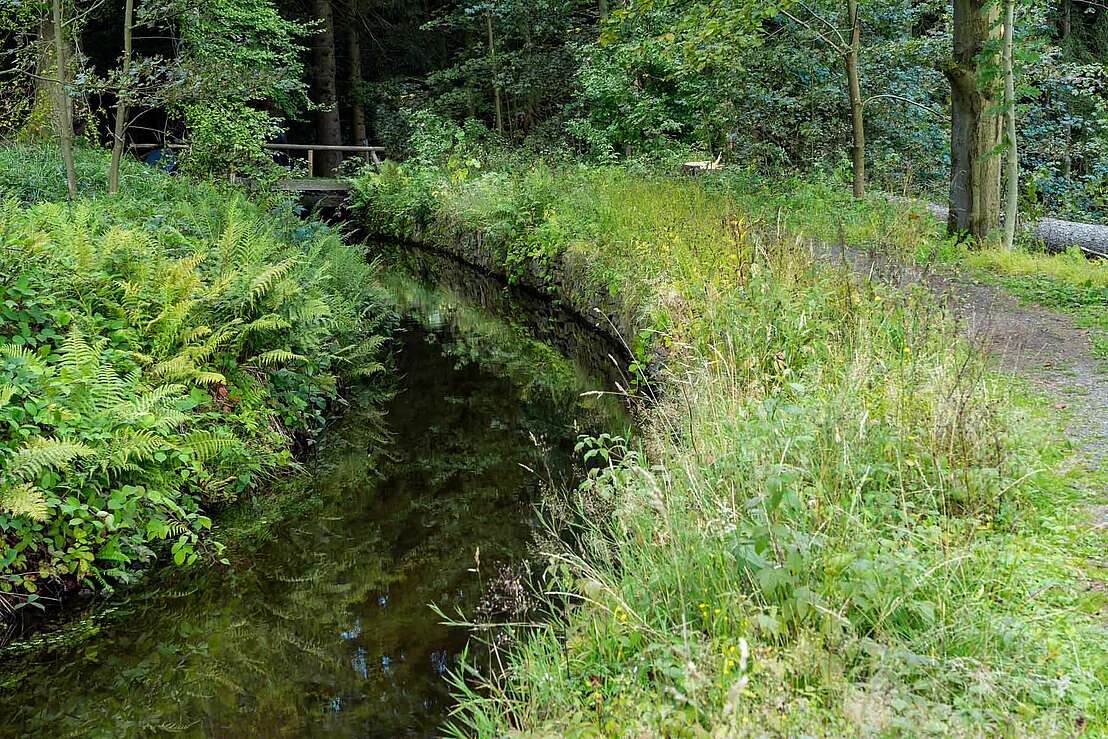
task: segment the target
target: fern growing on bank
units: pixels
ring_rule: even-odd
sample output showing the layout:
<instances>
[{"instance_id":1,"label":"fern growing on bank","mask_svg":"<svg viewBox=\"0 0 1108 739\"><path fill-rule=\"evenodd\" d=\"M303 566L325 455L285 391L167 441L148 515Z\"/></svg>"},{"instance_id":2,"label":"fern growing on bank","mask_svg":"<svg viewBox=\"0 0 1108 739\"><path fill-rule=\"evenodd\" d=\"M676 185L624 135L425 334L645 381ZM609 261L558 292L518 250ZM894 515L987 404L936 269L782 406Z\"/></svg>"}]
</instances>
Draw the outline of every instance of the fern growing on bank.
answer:
<instances>
[{"instance_id":1,"label":"fern growing on bank","mask_svg":"<svg viewBox=\"0 0 1108 739\"><path fill-rule=\"evenodd\" d=\"M253 490L293 464L293 447L319 429L342 381L379 373L380 315L372 271L361 251L344 246L333 230L201 186L166 199L95 198L70 204L42 203L24 209L9 199L0 208L0 412L0 618L46 588L129 579L136 568L156 557L163 539L178 565L219 554L205 510Z\"/></svg>"}]
</instances>

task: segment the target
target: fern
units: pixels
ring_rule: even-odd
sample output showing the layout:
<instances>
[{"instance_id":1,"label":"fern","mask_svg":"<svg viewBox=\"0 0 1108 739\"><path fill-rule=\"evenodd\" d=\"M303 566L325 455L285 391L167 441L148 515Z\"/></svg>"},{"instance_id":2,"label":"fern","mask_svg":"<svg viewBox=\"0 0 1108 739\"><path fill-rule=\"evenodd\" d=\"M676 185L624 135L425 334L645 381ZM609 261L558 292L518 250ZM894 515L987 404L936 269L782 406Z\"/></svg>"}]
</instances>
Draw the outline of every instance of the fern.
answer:
<instances>
[{"instance_id":1,"label":"fern","mask_svg":"<svg viewBox=\"0 0 1108 739\"><path fill-rule=\"evenodd\" d=\"M163 410L174 402L185 390L184 386L179 384L163 384L148 392L144 393L135 399L131 405L134 412L140 414L154 414Z\"/></svg>"},{"instance_id":2,"label":"fern","mask_svg":"<svg viewBox=\"0 0 1108 739\"><path fill-rule=\"evenodd\" d=\"M292 325L283 317L275 313L269 313L251 322L242 328L244 334L251 334L291 329Z\"/></svg>"},{"instance_id":3,"label":"fern","mask_svg":"<svg viewBox=\"0 0 1108 739\"><path fill-rule=\"evenodd\" d=\"M132 431L128 430L114 434L107 454L101 453L101 467L116 474L125 471L139 469L139 463L147 462L153 459L154 455L165 447L165 440L151 431L146 430Z\"/></svg>"},{"instance_id":4,"label":"fern","mask_svg":"<svg viewBox=\"0 0 1108 739\"><path fill-rule=\"evenodd\" d=\"M264 368L271 368L296 362L306 362L307 358L302 355L283 349L274 349L258 355L249 360L251 363Z\"/></svg>"},{"instance_id":5,"label":"fern","mask_svg":"<svg viewBox=\"0 0 1108 739\"><path fill-rule=\"evenodd\" d=\"M224 451L237 447L240 443L232 437L221 436L209 431L197 431L189 434L180 446L182 451L186 451L197 461L202 463L213 459Z\"/></svg>"},{"instance_id":6,"label":"fern","mask_svg":"<svg viewBox=\"0 0 1108 739\"><path fill-rule=\"evenodd\" d=\"M8 404L15 395L17 391L15 387L9 384L0 384L0 408L2 408Z\"/></svg>"},{"instance_id":7,"label":"fern","mask_svg":"<svg viewBox=\"0 0 1108 739\"><path fill-rule=\"evenodd\" d=\"M299 257L294 256L284 260L266 269L254 278L251 284L247 304L253 306L272 289L274 285L292 270L299 261Z\"/></svg>"},{"instance_id":8,"label":"fern","mask_svg":"<svg viewBox=\"0 0 1108 739\"><path fill-rule=\"evenodd\" d=\"M297 323L318 324L329 322L332 318L332 312L330 306L317 297L312 299L301 301L292 305L289 310L290 317Z\"/></svg>"},{"instance_id":9,"label":"fern","mask_svg":"<svg viewBox=\"0 0 1108 739\"><path fill-rule=\"evenodd\" d=\"M93 343L87 341L79 327L74 326L66 335L59 348L59 354L61 358L59 365L63 370L67 370L79 378L89 372L93 372L100 366L100 351L107 343L107 339L100 339Z\"/></svg>"},{"instance_id":10,"label":"fern","mask_svg":"<svg viewBox=\"0 0 1108 739\"><path fill-rule=\"evenodd\" d=\"M11 343L0 344L0 357L18 360L26 369L35 374L45 374L48 370L44 362L29 348L25 346Z\"/></svg>"},{"instance_id":11,"label":"fern","mask_svg":"<svg viewBox=\"0 0 1108 739\"><path fill-rule=\"evenodd\" d=\"M45 493L30 483L22 483L6 488L0 488L0 512L6 512L14 516L25 516L36 521L45 521L48 514L47 502Z\"/></svg>"},{"instance_id":12,"label":"fern","mask_svg":"<svg viewBox=\"0 0 1108 739\"><path fill-rule=\"evenodd\" d=\"M95 450L82 443L47 437L39 437L29 441L12 455L8 474L26 479L36 477L45 469L63 470L72 462L78 458L95 456Z\"/></svg>"}]
</instances>

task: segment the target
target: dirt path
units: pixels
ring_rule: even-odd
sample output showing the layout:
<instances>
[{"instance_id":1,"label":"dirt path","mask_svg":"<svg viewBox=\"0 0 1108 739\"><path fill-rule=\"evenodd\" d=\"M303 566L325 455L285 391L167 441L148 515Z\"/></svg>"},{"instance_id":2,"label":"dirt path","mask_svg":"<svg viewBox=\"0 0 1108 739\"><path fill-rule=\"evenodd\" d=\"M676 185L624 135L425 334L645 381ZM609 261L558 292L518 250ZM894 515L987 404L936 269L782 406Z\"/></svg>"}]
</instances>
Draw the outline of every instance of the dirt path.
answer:
<instances>
[{"instance_id":1,"label":"dirt path","mask_svg":"<svg viewBox=\"0 0 1108 739\"><path fill-rule=\"evenodd\" d=\"M1021 374L1046 391L1055 401L1059 410L1067 414L1066 433L1085 464L1094 470L1108 463L1108 364L1092 356L1089 332L1076 326L1069 316L1040 306L1024 304L1002 288L981 283L964 274L947 271L935 271L894 261L879 253L840 247L812 244L813 257L824 261L847 262L856 272L900 286L922 283L945 303L959 322L961 332L996 357L1002 369ZM1108 501L1106 497L1103 505L1094 506L1095 525L1108 530Z\"/></svg>"}]
</instances>

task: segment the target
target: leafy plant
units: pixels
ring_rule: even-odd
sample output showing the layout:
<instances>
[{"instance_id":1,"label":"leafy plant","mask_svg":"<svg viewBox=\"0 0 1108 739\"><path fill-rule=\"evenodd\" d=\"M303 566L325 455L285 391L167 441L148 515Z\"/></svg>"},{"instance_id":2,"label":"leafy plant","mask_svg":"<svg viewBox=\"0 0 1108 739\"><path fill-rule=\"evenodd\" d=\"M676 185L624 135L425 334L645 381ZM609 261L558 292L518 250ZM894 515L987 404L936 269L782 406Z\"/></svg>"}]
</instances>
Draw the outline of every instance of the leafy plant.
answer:
<instances>
[{"instance_id":1,"label":"leafy plant","mask_svg":"<svg viewBox=\"0 0 1108 739\"><path fill-rule=\"evenodd\" d=\"M337 400L341 382L380 372L380 315L372 270L359 250L345 246L336 233L320 225L303 226L291 214L269 213L239 196L197 186L164 200L107 198L21 208L11 199L0 210L0 270L11 278L0 291L0 590L0 604L10 606L26 594L76 581L127 580L166 543L178 565L219 554L206 510L257 490L293 463L293 448L321 428L327 408Z\"/></svg>"}]
</instances>

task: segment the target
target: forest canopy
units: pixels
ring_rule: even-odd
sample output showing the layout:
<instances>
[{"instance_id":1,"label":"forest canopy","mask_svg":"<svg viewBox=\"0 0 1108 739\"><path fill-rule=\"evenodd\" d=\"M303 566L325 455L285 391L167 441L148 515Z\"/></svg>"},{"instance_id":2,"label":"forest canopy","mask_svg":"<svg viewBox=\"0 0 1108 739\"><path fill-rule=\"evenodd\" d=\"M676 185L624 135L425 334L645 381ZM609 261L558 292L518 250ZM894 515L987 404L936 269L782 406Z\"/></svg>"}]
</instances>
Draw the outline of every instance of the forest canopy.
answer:
<instances>
[{"instance_id":1,"label":"forest canopy","mask_svg":"<svg viewBox=\"0 0 1108 739\"><path fill-rule=\"evenodd\" d=\"M259 144L277 137L321 144L381 144L396 158L408 155L413 112L431 112L454 121L477 120L506 142L603 161L688 150L774 172L853 171L857 195L868 181L880 189L943 200L957 190L950 171L980 161L987 208L999 212L999 169L1010 137L998 121L1012 108L1020 144L1019 206L1022 213L1100 222L1108 215L1108 88L1108 9L1088 0L1013 1L1013 102L1002 95L1004 14L1000 2L913 0L701 0L425 0L413 3L378 0L212 0L184 3L179 0L65 0L57 4L64 28L60 47L51 30L51 4L18 0L0 7L5 63L0 65L0 136L27 140L48 130L53 60L60 49L67 62L63 77L77 136L97 145L190 141L194 170L224 171L265 159ZM956 225L978 237L999 222L997 214L980 226L966 217ZM982 120L958 118L978 108Z\"/></svg>"}]
</instances>

